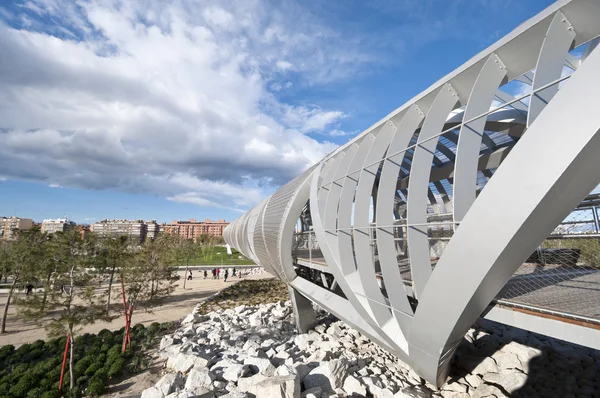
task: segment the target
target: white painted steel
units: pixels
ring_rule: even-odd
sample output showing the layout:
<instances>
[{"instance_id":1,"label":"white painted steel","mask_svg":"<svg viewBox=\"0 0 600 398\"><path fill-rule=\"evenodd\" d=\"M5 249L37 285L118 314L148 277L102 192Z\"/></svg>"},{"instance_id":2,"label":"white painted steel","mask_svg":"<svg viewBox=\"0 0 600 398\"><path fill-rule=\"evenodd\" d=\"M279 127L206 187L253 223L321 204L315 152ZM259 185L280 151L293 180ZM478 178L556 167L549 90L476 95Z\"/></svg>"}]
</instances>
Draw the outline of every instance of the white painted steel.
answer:
<instances>
[{"instance_id":1,"label":"white painted steel","mask_svg":"<svg viewBox=\"0 0 600 398\"><path fill-rule=\"evenodd\" d=\"M324 158L321 162L229 225L224 232L225 240L309 299L355 327L411 366L425 379L439 386L444 383L456 345L524 260L600 180L596 165L600 142L600 50L595 50L600 34L600 2L596 0L560 0L525 23L414 98ZM291 244L297 219L308 201L313 232L323 257L318 265L309 259L292 259ZM298 268L307 263L309 271L325 273L313 282L298 276ZM518 80L532 88L526 95L516 94L504 83ZM554 326L552 322L523 321L539 332ZM452 225L447 236L428 237L444 225ZM574 329L565 327L559 332L563 339ZM571 48L584 45L583 51L569 54ZM565 64L571 76L562 74ZM504 313L496 317L510 322ZM438 262L432 271L432 259ZM525 101L531 95L530 107Z\"/></svg>"}]
</instances>

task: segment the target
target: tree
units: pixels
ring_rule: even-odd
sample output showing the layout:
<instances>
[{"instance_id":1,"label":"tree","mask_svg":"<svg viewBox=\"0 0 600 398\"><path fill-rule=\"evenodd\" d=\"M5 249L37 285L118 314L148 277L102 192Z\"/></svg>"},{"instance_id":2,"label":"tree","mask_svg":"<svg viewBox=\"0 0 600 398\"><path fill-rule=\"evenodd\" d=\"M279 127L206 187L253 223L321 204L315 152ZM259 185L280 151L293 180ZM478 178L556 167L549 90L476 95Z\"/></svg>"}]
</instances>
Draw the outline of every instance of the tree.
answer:
<instances>
[{"instance_id":1,"label":"tree","mask_svg":"<svg viewBox=\"0 0 600 398\"><path fill-rule=\"evenodd\" d=\"M128 236L123 235L121 236L108 236L102 239L100 243L101 251L101 258L99 271L101 274L108 275L109 281L106 308L106 314L108 314L110 309L112 289L116 272L124 263L128 261L131 256L131 243Z\"/></svg>"},{"instance_id":2,"label":"tree","mask_svg":"<svg viewBox=\"0 0 600 398\"><path fill-rule=\"evenodd\" d=\"M121 271L126 287L126 307L131 315L134 307L149 310L158 305L174 291L176 282L179 278L176 267L177 257L177 238L169 234L159 235L156 239L144 242L135 253L131 261L125 264ZM126 320L127 324L131 325L131 316Z\"/></svg>"},{"instance_id":3,"label":"tree","mask_svg":"<svg viewBox=\"0 0 600 398\"><path fill-rule=\"evenodd\" d=\"M3 250L0 259L5 276L12 275L13 281L9 289L9 293L4 308L0 330L0 334L6 332L6 326L8 311L9 307L18 284L24 281L28 281L32 282L34 277L34 271L41 257L41 249L45 235L41 233L39 229L33 229L29 230L21 230L15 231L16 237L15 241Z\"/></svg>"},{"instance_id":4,"label":"tree","mask_svg":"<svg viewBox=\"0 0 600 398\"><path fill-rule=\"evenodd\" d=\"M195 259L198 255L199 250L199 246L190 239L180 239L178 243L177 250L177 256L178 262L186 266L184 275L183 288L186 289L186 284L188 272L191 261Z\"/></svg>"},{"instance_id":5,"label":"tree","mask_svg":"<svg viewBox=\"0 0 600 398\"><path fill-rule=\"evenodd\" d=\"M30 296L20 302L23 308L22 313L26 318L40 321L52 311L51 320L44 326L51 337L69 334L71 343L69 362L70 388L74 388L74 336L82 327L100 320L112 320L104 311L104 305L106 301L106 291L95 289L97 275L93 270L98 267L100 258L97 252L98 247L95 237L91 235L82 238L78 231L72 230L64 233L58 232L53 239L53 256L56 266L53 276L54 285L61 286L60 290L54 289L49 290L44 304L43 298L36 295Z\"/></svg>"}]
</instances>

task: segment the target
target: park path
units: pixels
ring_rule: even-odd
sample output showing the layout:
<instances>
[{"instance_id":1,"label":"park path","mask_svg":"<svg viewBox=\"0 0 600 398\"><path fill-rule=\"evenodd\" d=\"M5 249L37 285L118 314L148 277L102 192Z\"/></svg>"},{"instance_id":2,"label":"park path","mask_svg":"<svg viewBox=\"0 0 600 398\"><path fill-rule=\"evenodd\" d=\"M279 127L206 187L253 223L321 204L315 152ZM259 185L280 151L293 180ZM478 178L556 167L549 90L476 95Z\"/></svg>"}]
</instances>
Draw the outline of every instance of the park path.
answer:
<instances>
[{"instance_id":1,"label":"park path","mask_svg":"<svg viewBox=\"0 0 600 398\"><path fill-rule=\"evenodd\" d=\"M161 306L154 309L152 313L142 312L134 312L133 319L133 325L141 323L147 326L154 322L161 322L176 321L188 315L198 303L202 302L209 296L239 280L237 277L225 282L221 279L216 280L199 278L200 272L195 273L193 280L187 281L185 291L182 287L184 271L179 272L181 277L176 290ZM16 307L10 306L7 324L7 333L0 335L0 347L11 344L17 346L35 341L39 339L47 339L47 335L44 329L35 324L25 322L16 316ZM125 323L122 316L110 322L100 322L84 327L80 333L97 333L103 329L117 330L123 327ZM113 303L117 304L121 303L120 292L120 284L113 291ZM3 309L8 296L7 291L3 289L0 293L0 309ZM240 280L268 278L272 275L264 274L246 276Z\"/></svg>"}]
</instances>

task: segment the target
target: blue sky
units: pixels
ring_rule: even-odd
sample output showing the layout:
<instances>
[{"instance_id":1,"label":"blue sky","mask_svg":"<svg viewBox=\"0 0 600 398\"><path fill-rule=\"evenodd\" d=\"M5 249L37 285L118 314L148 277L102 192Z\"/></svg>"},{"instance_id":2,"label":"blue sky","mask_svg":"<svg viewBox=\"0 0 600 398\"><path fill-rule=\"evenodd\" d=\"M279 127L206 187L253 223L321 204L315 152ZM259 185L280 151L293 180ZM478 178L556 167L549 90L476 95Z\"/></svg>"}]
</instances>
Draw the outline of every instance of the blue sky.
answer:
<instances>
[{"instance_id":1,"label":"blue sky","mask_svg":"<svg viewBox=\"0 0 600 398\"><path fill-rule=\"evenodd\" d=\"M66 215L82 224L105 218L142 218L168 222L174 219L234 219L276 188L470 58L552 3L548 0L464 0L458 1L424 0L326 1L265 0L223 1L11 0L0 2L0 215L17 215L38 220Z\"/></svg>"}]
</instances>

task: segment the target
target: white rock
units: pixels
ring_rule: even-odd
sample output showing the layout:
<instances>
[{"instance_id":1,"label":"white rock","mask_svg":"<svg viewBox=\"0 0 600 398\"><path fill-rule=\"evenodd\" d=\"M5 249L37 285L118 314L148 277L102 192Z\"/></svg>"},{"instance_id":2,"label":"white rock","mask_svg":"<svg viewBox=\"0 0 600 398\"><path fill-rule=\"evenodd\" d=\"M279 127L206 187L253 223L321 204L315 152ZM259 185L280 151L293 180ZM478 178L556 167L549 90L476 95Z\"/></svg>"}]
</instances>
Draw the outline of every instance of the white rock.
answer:
<instances>
[{"instance_id":1,"label":"white rock","mask_svg":"<svg viewBox=\"0 0 600 398\"><path fill-rule=\"evenodd\" d=\"M228 393L229 394L221 395L220 398L248 398L249 396L249 394L245 392L242 392L238 390L233 390Z\"/></svg>"},{"instance_id":2,"label":"white rock","mask_svg":"<svg viewBox=\"0 0 600 398\"><path fill-rule=\"evenodd\" d=\"M242 305L235 307L234 310L237 314L241 314L243 312L247 309L246 305Z\"/></svg>"},{"instance_id":3,"label":"white rock","mask_svg":"<svg viewBox=\"0 0 600 398\"><path fill-rule=\"evenodd\" d=\"M444 391L463 392L465 393L469 391L467 386L457 382L452 382L454 383L448 383L444 385L440 388Z\"/></svg>"},{"instance_id":4,"label":"white rock","mask_svg":"<svg viewBox=\"0 0 600 398\"><path fill-rule=\"evenodd\" d=\"M237 382L239 378L243 377L250 372L249 365L233 364L226 367L221 375L224 379L228 381Z\"/></svg>"},{"instance_id":5,"label":"white rock","mask_svg":"<svg viewBox=\"0 0 600 398\"><path fill-rule=\"evenodd\" d=\"M281 398L300 398L300 383L296 375L290 375L288 376L274 376L264 380L253 386L253 388L248 391L258 397Z\"/></svg>"},{"instance_id":6,"label":"white rock","mask_svg":"<svg viewBox=\"0 0 600 398\"><path fill-rule=\"evenodd\" d=\"M349 366L347 361L343 356L341 358L322 363L316 368L311 371L303 380L305 388L308 389L319 386L325 391L332 391L333 389L342 387L344 380L347 375L347 371Z\"/></svg>"},{"instance_id":7,"label":"white rock","mask_svg":"<svg viewBox=\"0 0 600 398\"><path fill-rule=\"evenodd\" d=\"M507 392L512 393L525 385L527 380L527 376L521 372L515 370L511 372L506 373L496 374L491 373L484 376L484 381L496 384L502 386Z\"/></svg>"},{"instance_id":8,"label":"white rock","mask_svg":"<svg viewBox=\"0 0 600 398\"><path fill-rule=\"evenodd\" d=\"M199 322L201 319L201 318L198 314L192 313L188 314L181 323L183 325Z\"/></svg>"},{"instance_id":9,"label":"white rock","mask_svg":"<svg viewBox=\"0 0 600 398\"><path fill-rule=\"evenodd\" d=\"M485 375L489 373L498 373L500 369L499 368L494 359L490 357L486 357L475 367L471 373L476 374Z\"/></svg>"},{"instance_id":10,"label":"white rock","mask_svg":"<svg viewBox=\"0 0 600 398\"><path fill-rule=\"evenodd\" d=\"M416 386L412 387L407 387L402 389L395 394L393 398L429 398L432 396L432 392L428 390L421 386Z\"/></svg>"},{"instance_id":11,"label":"white rock","mask_svg":"<svg viewBox=\"0 0 600 398\"><path fill-rule=\"evenodd\" d=\"M349 395L353 395L353 394L361 396L366 396L366 387L361 384L360 381L353 376L349 375L344 381L343 386L343 390Z\"/></svg>"},{"instance_id":12,"label":"white rock","mask_svg":"<svg viewBox=\"0 0 600 398\"><path fill-rule=\"evenodd\" d=\"M172 393L165 397L166 398L198 398L199 396L194 393L183 390L184 391L176 392ZM206 397L206 395L201 396L204 397Z\"/></svg>"},{"instance_id":13,"label":"white rock","mask_svg":"<svg viewBox=\"0 0 600 398\"><path fill-rule=\"evenodd\" d=\"M250 377L246 377L242 378L239 379L237 385L239 390L242 391L247 391L249 392L251 388L260 382L268 378L268 377L261 374L257 374Z\"/></svg>"},{"instance_id":14,"label":"white rock","mask_svg":"<svg viewBox=\"0 0 600 398\"><path fill-rule=\"evenodd\" d=\"M250 365L250 367L257 368L259 373L265 376L272 376L275 372L276 369L270 361L269 359L256 357L251 356L244 360L244 365Z\"/></svg>"},{"instance_id":15,"label":"white rock","mask_svg":"<svg viewBox=\"0 0 600 398\"><path fill-rule=\"evenodd\" d=\"M215 379L215 377L208 369L204 368L195 368L190 371L187 377L185 385L185 389L200 395L208 391L212 384Z\"/></svg>"},{"instance_id":16,"label":"white rock","mask_svg":"<svg viewBox=\"0 0 600 398\"><path fill-rule=\"evenodd\" d=\"M167 367L183 373L187 373L190 369L195 368L203 368L207 366L209 362L209 360L203 357L196 355L181 353L174 357L170 357L167 362Z\"/></svg>"},{"instance_id":17,"label":"white rock","mask_svg":"<svg viewBox=\"0 0 600 398\"><path fill-rule=\"evenodd\" d=\"M294 342L297 347L301 350L306 350L314 339L313 337L307 334L300 334L295 337Z\"/></svg>"},{"instance_id":18,"label":"white rock","mask_svg":"<svg viewBox=\"0 0 600 398\"><path fill-rule=\"evenodd\" d=\"M283 364L277 368L275 374L279 376L295 375L297 374L296 369L292 366Z\"/></svg>"},{"instance_id":19,"label":"white rock","mask_svg":"<svg viewBox=\"0 0 600 398\"><path fill-rule=\"evenodd\" d=\"M149 388L144 390L141 395L141 398L164 398L165 396L159 388L153 386Z\"/></svg>"},{"instance_id":20,"label":"white rock","mask_svg":"<svg viewBox=\"0 0 600 398\"><path fill-rule=\"evenodd\" d=\"M500 369L517 369L522 370L523 368L522 364L517 355L511 352L501 351L496 351L492 356L495 360Z\"/></svg>"},{"instance_id":21,"label":"white rock","mask_svg":"<svg viewBox=\"0 0 600 398\"><path fill-rule=\"evenodd\" d=\"M443 398L469 398L471 397L469 393L463 392L457 392L444 390L440 392L440 393Z\"/></svg>"},{"instance_id":22,"label":"white rock","mask_svg":"<svg viewBox=\"0 0 600 398\"><path fill-rule=\"evenodd\" d=\"M177 372L178 373L172 373L166 374L154 385L161 391L164 396L166 396L176 391L176 389L183 387L185 383L185 379L181 373Z\"/></svg>"}]
</instances>

